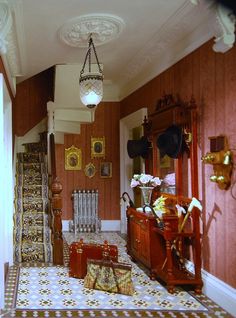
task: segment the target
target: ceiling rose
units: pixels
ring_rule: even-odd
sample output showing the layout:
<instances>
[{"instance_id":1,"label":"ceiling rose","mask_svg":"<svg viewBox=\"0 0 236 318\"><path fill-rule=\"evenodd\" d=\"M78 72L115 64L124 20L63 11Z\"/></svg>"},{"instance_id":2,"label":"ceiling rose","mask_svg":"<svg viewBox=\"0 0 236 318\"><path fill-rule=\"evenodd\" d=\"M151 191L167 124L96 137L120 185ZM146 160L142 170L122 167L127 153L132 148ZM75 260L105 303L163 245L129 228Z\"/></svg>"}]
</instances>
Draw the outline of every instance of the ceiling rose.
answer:
<instances>
[{"instance_id":1,"label":"ceiling rose","mask_svg":"<svg viewBox=\"0 0 236 318\"><path fill-rule=\"evenodd\" d=\"M59 36L62 42L70 46L75 47L87 47L88 39L90 34L92 34L94 42L96 46L104 44L118 37L124 28L125 24L123 20L117 16L110 15L106 14L91 14L89 15L85 15L74 18L66 22L59 30Z\"/></svg>"}]
</instances>

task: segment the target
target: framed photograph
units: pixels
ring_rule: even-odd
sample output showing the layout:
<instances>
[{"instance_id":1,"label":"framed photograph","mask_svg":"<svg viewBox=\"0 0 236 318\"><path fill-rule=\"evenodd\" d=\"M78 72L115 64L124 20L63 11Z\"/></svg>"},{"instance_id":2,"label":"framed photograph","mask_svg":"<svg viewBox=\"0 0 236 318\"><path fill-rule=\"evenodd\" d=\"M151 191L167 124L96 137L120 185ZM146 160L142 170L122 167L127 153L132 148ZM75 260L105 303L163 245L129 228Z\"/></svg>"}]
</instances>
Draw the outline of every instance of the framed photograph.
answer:
<instances>
[{"instance_id":1,"label":"framed photograph","mask_svg":"<svg viewBox=\"0 0 236 318\"><path fill-rule=\"evenodd\" d=\"M105 158L105 137L95 138L96 137L91 137L91 158L99 157L101 158Z\"/></svg>"},{"instance_id":2,"label":"framed photograph","mask_svg":"<svg viewBox=\"0 0 236 318\"><path fill-rule=\"evenodd\" d=\"M110 162L101 162L100 165L100 177L103 178L111 178L112 176L112 163Z\"/></svg>"},{"instance_id":3,"label":"framed photograph","mask_svg":"<svg viewBox=\"0 0 236 318\"><path fill-rule=\"evenodd\" d=\"M65 151L65 170L81 170L82 164L82 156L81 149L79 149L72 145L70 148L66 148Z\"/></svg>"},{"instance_id":4,"label":"framed photograph","mask_svg":"<svg viewBox=\"0 0 236 318\"><path fill-rule=\"evenodd\" d=\"M94 165L94 163L93 165L90 161L90 163L86 165L84 171L86 176L90 178L91 178L95 175L96 171L96 169Z\"/></svg>"}]
</instances>

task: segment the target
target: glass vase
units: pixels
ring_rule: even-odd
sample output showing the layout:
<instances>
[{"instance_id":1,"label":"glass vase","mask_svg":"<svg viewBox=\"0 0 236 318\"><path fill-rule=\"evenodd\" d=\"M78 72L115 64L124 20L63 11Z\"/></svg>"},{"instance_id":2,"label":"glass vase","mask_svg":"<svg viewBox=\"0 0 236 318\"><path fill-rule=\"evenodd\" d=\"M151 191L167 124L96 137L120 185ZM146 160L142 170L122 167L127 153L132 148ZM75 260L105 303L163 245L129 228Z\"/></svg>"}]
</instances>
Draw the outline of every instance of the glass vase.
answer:
<instances>
[{"instance_id":1,"label":"glass vase","mask_svg":"<svg viewBox=\"0 0 236 318\"><path fill-rule=\"evenodd\" d=\"M141 190L144 203L144 205L151 205L151 200L152 192L154 188L155 187L148 187L142 186L144 187L140 187Z\"/></svg>"}]
</instances>

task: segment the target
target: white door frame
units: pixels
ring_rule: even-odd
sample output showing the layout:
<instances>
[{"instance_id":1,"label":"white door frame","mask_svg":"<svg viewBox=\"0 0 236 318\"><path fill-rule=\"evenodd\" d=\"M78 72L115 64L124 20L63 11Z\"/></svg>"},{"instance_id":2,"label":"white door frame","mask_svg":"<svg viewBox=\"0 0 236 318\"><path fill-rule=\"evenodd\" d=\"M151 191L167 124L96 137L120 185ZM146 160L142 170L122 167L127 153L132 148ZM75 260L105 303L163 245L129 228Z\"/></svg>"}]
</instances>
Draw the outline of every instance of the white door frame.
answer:
<instances>
[{"instance_id":1,"label":"white door frame","mask_svg":"<svg viewBox=\"0 0 236 318\"><path fill-rule=\"evenodd\" d=\"M13 177L12 154L12 104L4 79L3 74L0 74L0 153L1 157L0 172L0 220L1 218L0 227L0 248L1 252L0 257L0 312L4 307L4 292L5 288L4 275L5 263L12 265L13 261L13 196L14 192Z\"/></svg>"},{"instance_id":2,"label":"white door frame","mask_svg":"<svg viewBox=\"0 0 236 318\"><path fill-rule=\"evenodd\" d=\"M143 123L144 117L147 116L147 108L141 108L141 109L125 117L120 120L120 188L121 194L126 191L130 196L133 200L133 192L130 186L130 180L132 176L133 166L133 160L128 156L127 149L127 144L128 140L132 138L132 129L139 126ZM126 208L127 204L121 201L121 208L120 212L121 218L121 233L127 233L127 229Z\"/></svg>"}]
</instances>

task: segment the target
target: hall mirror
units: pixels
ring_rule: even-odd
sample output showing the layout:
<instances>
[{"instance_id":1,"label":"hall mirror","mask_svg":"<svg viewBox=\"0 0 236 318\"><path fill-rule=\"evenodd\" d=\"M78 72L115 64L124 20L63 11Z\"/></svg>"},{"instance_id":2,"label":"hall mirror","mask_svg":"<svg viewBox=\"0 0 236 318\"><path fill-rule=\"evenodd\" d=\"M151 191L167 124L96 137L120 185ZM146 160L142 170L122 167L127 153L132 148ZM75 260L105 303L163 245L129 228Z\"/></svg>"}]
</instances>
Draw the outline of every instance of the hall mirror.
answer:
<instances>
[{"instance_id":1,"label":"hall mirror","mask_svg":"<svg viewBox=\"0 0 236 318\"><path fill-rule=\"evenodd\" d=\"M153 174L163 180L160 190L161 193L167 193L176 194L175 169L176 171L175 164L175 160L167 155L165 154L161 154L159 149L154 145L153 150ZM161 134L156 134L158 135L154 135L154 144L155 144L155 140L157 140L160 135Z\"/></svg>"},{"instance_id":2,"label":"hall mirror","mask_svg":"<svg viewBox=\"0 0 236 318\"><path fill-rule=\"evenodd\" d=\"M198 196L197 150L196 133L197 135L196 122L196 106L193 98L188 102L182 102L179 98L175 98L171 95L164 95L162 99L158 101L156 111L144 119L143 128L144 126L144 134L148 137L152 144L152 148L145 163L145 167L146 173L149 173L159 177L163 180L160 190L161 193L165 193L187 197ZM181 135L181 149L177 152L171 148L168 148L168 140L164 139L162 143L165 151L157 145L160 140L160 136L174 126L180 127ZM167 154L171 151L172 151L171 155Z\"/></svg>"}]
</instances>

